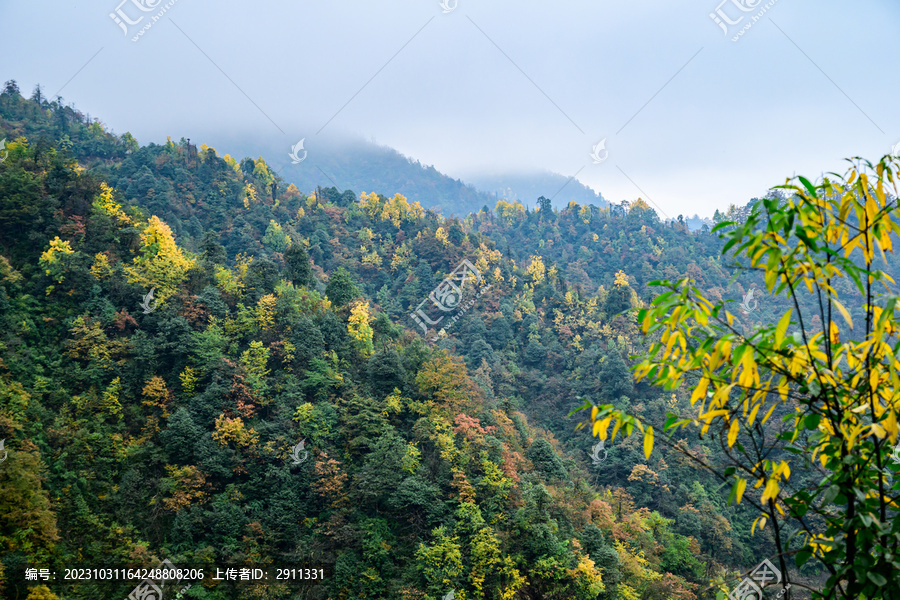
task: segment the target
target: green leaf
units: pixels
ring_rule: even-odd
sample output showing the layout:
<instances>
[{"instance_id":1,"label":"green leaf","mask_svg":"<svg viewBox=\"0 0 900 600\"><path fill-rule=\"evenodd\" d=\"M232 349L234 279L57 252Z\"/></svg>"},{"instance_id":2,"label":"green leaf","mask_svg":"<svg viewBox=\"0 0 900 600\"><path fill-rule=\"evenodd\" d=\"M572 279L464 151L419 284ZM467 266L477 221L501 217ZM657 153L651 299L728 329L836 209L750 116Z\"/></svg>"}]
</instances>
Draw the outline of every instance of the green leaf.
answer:
<instances>
[{"instance_id":1,"label":"green leaf","mask_svg":"<svg viewBox=\"0 0 900 600\"><path fill-rule=\"evenodd\" d=\"M674 423L678 421L678 416L673 413L667 413L667 419L664 424L664 430L668 430Z\"/></svg>"},{"instance_id":2,"label":"green leaf","mask_svg":"<svg viewBox=\"0 0 900 600\"><path fill-rule=\"evenodd\" d=\"M880 587L885 587L887 584L887 579L883 576L879 574L872 571L867 571L867 577L871 582Z\"/></svg>"},{"instance_id":3,"label":"green leaf","mask_svg":"<svg viewBox=\"0 0 900 600\"><path fill-rule=\"evenodd\" d=\"M795 563L798 568L803 566L812 556L812 551L808 549L800 549L795 558Z\"/></svg>"},{"instance_id":4,"label":"green leaf","mask_svg":"<svg viewBox=\"0 0 900 600\"><path fill-rule=\"evenodd\" d=\"M831 485L826 491L823 497L823 504L830 504L837 497L840 492L840 488L836 485Z\"/></svg>"},{"instance_id":5,"label":"green leaf","mask_svg":"<svg viewBox=\"0 0 900 600\"><path fill-rule=\"evenodd\" d=\"M821 420L821 415L817 414L810 414L805 418L804 423L806 429L811 430L816 430Z\"/></svg>"},{"instance_id":6,"label":"green leaf","mask_svg":"<svg viewBox=\"0 0 900 600\"><path fill-rule=\"evenodd\" d=\"M731 238L725 245L722 250L721 252L724 256L727 253L730 248L738 242L738 238ZM722 223L723 226L726 223Z\"/></svg>"},{"instance_id":7,"label":"green leaf","mask_svg":"<svg viewBox=\"0 0 900 600\"><path fill-rule=\"evenodd\" d=\"M809 180L802 176L797 177L812 197L817 197L817 193L816 189Z\"/></svg>"},{"instance_id":8,"label":"green leaf","mask_svg":"<svg viewBox=\"0 0 900 600\"><path fill-rule=\"evenodd\" d=\"M584 398L585 402L583 405L582 405L572 410L568 415L568 416L572 416L576 413L586 409L591 408L592 405L590 401ZM579 400L581 399L583 398L579 398Z\"/></svg>"},{"instance_id":9,"label":"green leaf","mask_svg":"<svg viewBox=\"0 0 900 600\"><path fill-rule=\"evenodd\" d=\"M897 296L892 296L887 302L876 324L876 328L882 328L884 321L893 316L897 300Z\"/></svg>"}]
</instances>

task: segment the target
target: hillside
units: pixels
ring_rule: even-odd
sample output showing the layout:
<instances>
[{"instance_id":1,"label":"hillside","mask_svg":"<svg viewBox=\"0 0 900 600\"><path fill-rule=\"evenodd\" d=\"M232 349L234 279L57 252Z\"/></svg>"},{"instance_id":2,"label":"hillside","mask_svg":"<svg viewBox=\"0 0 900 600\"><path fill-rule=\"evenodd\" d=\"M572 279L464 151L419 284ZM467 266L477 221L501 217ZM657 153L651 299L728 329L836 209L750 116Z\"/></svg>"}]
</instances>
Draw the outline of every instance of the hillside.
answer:
<instances>
[{"instance_id":1,"label":"hillside","mask_svg":"<svg viewBox=\"0 0 900 600\"><path fill-rule=\"evenodd\" d=\"M25 597L24 566L155 564L165 557L177 565L318 564L329 573L325 583L307 590L308 598L443 598L574 598L612 600L714 598L712 579L720 582L775 551L770 536L751 535L754 509L728 502L725 484L666 446L647 459L636 436L610 443L601 462L590 460L595 439L573 429L581 417L568 417L583 396L625 408L650 423L663 424L669 411L691 407L690 389L669 390L634 381L628 369L647 345L630 310L650 303L654 279L691 277L709 297L738 300L764 285L757 273L737 274L721 259L722 239L677 222L664 223L643 200L607 207L570 202L563 210L502 200L459 218L447 218L395 189L299 189L261 158L241 160L185 141L140 147L128 134L114 136L76 111L41 98L25 99L9 83L0 98L0 134L9 139L0 177L0 437L11 456L0 473L2 594ZM409 315L466 259L489 286L471 309L432 341ZM292 597L286 588L230 590L207 581L188 592L194 598ZM88 581L50 586L58 598L103 598L111 589ZM724 459L715 439L673 439L713 462ZM769 322L781 305L762 296L759 310L743 317L747 328ZM434 206L446 200L427 191L430 175L415 183ZM812 581L820 572L812 564L800 572Z\"/></svg>"},{"instance_id":2,"label":"hillside","mask_svg":"<svg viewBox=\"0 0 900 600\"><path fill-rule=\"evenodd\" d=\"M496 202L495 198L465 182L447 176L430 165L425 165L390 148L362 140L311 140L304 143L309 150L304 161L293 165L285 147L274 147L270 144L257 144L253 156L261 155L271 161L272 169L280 174L288 184L292 183L305 192L318 188L336 186L361 192L389 190L403 195L413 202L419 202L423 207L437 210L446 216L456 215L461 217L486 205L491 206ZM236 141L234 147L240 150L246 145ZM302 158L304 153L299 151L298 158Z\"/></svg>"}]
</instances>

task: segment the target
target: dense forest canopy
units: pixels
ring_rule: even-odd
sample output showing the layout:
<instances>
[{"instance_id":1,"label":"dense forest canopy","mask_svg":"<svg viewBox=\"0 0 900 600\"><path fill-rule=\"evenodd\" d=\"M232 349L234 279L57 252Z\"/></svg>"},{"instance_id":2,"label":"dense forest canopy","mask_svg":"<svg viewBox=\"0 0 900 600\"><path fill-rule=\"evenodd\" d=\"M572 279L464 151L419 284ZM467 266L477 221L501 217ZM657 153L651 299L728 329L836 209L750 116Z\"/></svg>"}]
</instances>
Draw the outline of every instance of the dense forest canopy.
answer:
<instances>
[{"instance_id":1,"label":"dense forest canopy","mask_svg":"<svg viewBox=\"0 0 900 600\"><path fill-rule=\"evenodd\" d=\"M683 218L663 222L646 202L555 207L543 196L530 205L506 198L460 218L446 218L432 206L389 190L298 189L274 172L263 157L239 159L184 140L142 146L128 133L118 136L57 98L26 97L9 81L0 97L0 136L7 138L0 173L0 434L9 457L0 466L0 593L6 598L125 598L135 582L26 580L26 568L154 566L166 559L178 567L304 565L324 568L325 580L300 588L280 583L231 585L206 578L182 592L185 598L382 598L684 600L722 597L765 559L788 569L794 599L826 587L828 558L794 561L795 546L780 547L772 526L759 528L759 508L735 498L733 482L721 477L731 457L716 437L664 426L672 415L691 413L697 380L671 386L644 362L661 341L644 319L647 309L663 320L656 280L687 281L705 301L731 310L731 336L773 329L794 300L776 291L757 263L727 254L726 240L761 223L749 206L715 215L721 229L692 231ZM486 291L432 342L411 316L463 261L469 261ZM657 431L652 453L643 435L593 436L577 429L582 401L597 408L587 422L620 419L629 433ZM775 214L799 188L764 200ZM811 318L810 333L832 325L831 313ZM834 291L853 293L852 277L829 282ZM820 484L812 471L794 475L799 486ZM848 319L866 320L867 310L848 305ZM873 581L882 590L897 585L896 570L890 581ZM891 448L879 441L874 454L883 458ZM826 536L825 517L810 527ZM770 485L741 494L772 494ZM879 519L897 514L890 503ZM896 443L896 429L880 436Z\"/></svg>"}]
</instances>

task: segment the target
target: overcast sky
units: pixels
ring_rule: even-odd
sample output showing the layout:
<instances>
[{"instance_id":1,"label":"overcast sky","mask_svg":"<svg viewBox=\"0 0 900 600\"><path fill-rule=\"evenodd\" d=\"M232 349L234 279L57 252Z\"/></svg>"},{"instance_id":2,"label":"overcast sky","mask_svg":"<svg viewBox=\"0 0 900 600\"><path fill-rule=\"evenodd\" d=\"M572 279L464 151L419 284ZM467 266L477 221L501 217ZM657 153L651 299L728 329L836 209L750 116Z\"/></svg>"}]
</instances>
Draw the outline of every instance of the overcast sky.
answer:
<instances>
[{"instance_id":1,"label":"overcast sky","mask_svg":"<svg viewBox=\"0 0 900 600\"><path fill-rule=\"evenodd\" d=\"M702 214L759 196L786 176L844 169L842 159L853 155L878 158L900 140L898 60L900 7L896 1L729 0L627 1L445 0L383 0L366 2L339 0L216 0L92 0L88 2L0 2L4 52L0 53L0 78L17 80L26 96L36 83L102 121L116 133L132 132L142 144L186 137L229 153L243 136L283 144L285 152L302 137L310 155L327 138L348 133L384 144L462 180L476 169L496 172L546 169L577 178L613 201L647 198L665 215ZM161 11L166 11L134 42L133 37ZM605 150L592 160L591 149L605 138Z\"/></svg>"}]
</instances>

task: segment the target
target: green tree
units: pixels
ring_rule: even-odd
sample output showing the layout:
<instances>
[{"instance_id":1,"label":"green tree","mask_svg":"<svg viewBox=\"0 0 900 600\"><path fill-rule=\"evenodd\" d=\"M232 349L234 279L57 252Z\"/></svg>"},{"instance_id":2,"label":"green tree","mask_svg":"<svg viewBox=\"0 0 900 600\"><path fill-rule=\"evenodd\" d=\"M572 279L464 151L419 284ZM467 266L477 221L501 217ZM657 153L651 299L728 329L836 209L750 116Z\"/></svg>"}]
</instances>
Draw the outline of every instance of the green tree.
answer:
<instances>
[{"instance_id":1,"label":"green tree","mask_svg":"<svg viewBox=\"0 0 900 600\"><path fill-rule=\"evenodd\" d=\"M614 403L624 396L630 396L633 390L633 381L628 366L617 349L613 347L606 357L599 371L599 379L604 383L599 396L606 402Z\"/></svg>"},{"instance_id":2,"label":"green tree","mask_svg":"<svg viewBox=\"0 0 900 600\"><path fill-rule=\"evenodd\" d=\"M203 259L211 263L220 265L224 264L227 259L227 254L225 248L218 240L219 236L214 231L208 231L204 233L200 246L200 249Z\"/></svg>"},{"instance_id":3,"label":"green tree","mask_svg":"<svg viewBox=\"0 0 900 600\"><path fill-rule=\"evenodd\" d=\"M565 468L550 443L545 438L537 438L529 448L525 457L531 460L537 470L550 479L560 479L565 480L567 476Z\"/></svg>"},{"instance_id":4,"label":"green tree","mask_svg":"<svg viewBox=\"0 0 900 600\"><path fill-rule=\"evenodd\" d=\"M343 267L339 267L331 277L326 287L325 294L336 306L340 307L345 305L355 298L359 297L359 292L352 280L350 275Z\"/></svg>"},{"instance_id":5,"label":"green tree","mask_svg":"<svg viewBox=\"0 0 900 600\"><path fill-rule=\"evenodd\" d=\"M448 591L457 587L463 573L462 552L458 537L449 536L444 526L435 529L432 533L433 542L428 545L420 543L416 553L417 567L427 583L428 589L436 597L444 597Z\"/></svg>"},{"instance_id":6,"label":"green tree","mask_svg":"<svg viewBox=\"0 0 900 600\"><path fill-rule=\"evenodd\" d=\"M126 132L121 138L122 143L126 150L128 152L132 153L137 151L140 147L139 143L130 132Z\"/></svg>"},{"instance_id":7,"label":"green tree","mask_svg":"<svg viewBox=\"0 0 900 600\"><path fill-rule=\"evenodd\" d=\"M0 473L0 540L5 550L25 553L33 563L46 560L59 538L57 527L56 516L51 507L51 502L44 484L46 468L43 464L39 449L31 442L25 439L20 448L12 449L7 446L3 453L4 463ZM13 424L0 413L0 430L13 431Z\"/></svg>"},{"instance_id":8,"label":"green tree","mask_svg":"<svg viewBox=\"0 0 900 600\"><path fill-rule=\"evenodd\" d=\"M262 342L256 341L252 341L249 348L241 354L240 360L247 373L247 380L251 387L257 392L262 394L266 392L268 386L266 378L270 370L266 368L270 353L270 349L263 346Z\"/></svg>"},{"instance_id":9,"label":"green tree","mask_svg":"<svg viewBox=\"0 0 900 600\"><path fill-rule=\"evenodd\" d=\"M284 257L285 265L284 274L287 279L298 286L310 286L314 280L309 256L306 250L300 244L294 243L284 252Z\"/></svg>"},{"instance_id":10,"label":"green tree","mask_svg":"<svg viewBox=\"0 0 900 600\"><path fill-rule=\"evenodd\" d=\"M264 236L262 240L263 244L277 252L283 252L287 249L291 242L290 238L283 230L280 224L274 220L270 220Z\"/></svg>"},{"instance_id":11,"label":"green tree","mask_svg":"<svg viewBox=\"0 0 900 600\"><path fill-rule=\"evenodd\" d=\"M546 221L553 221L555 214L552 207L551 200L543 196L541 196L537 199L537 203L536 203L540 210L540 216L541 220Z\"/></svg>"}]
</instances>

